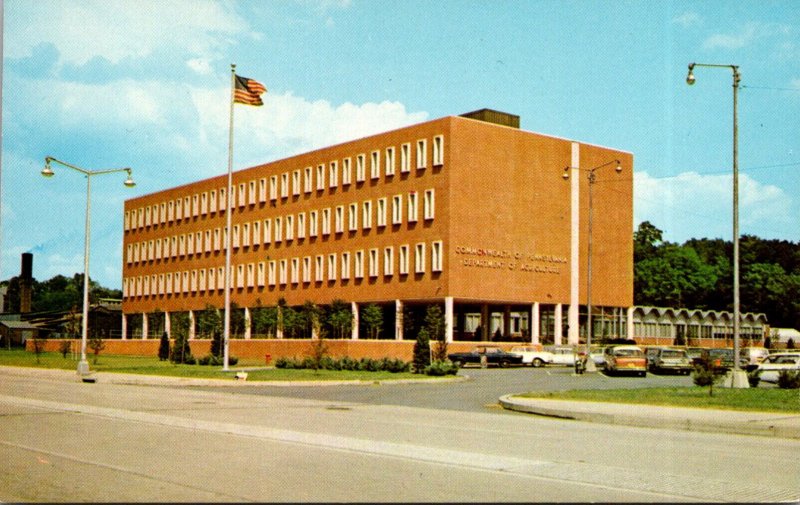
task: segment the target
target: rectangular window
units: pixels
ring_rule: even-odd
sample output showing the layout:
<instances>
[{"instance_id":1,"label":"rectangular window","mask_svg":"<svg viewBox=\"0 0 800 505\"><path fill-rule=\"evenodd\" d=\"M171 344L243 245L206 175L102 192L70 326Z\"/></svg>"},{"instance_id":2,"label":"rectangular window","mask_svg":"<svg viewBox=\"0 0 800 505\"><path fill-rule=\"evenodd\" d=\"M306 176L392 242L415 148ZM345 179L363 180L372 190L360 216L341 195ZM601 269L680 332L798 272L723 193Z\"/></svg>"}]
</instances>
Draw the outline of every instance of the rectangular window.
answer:
<instances>
[{"instance_id":1,"label":"rectangular window","mask_svg":"<svg viewBox=\"0 0 800 505\"><path fill-rule=\"evenodd\" d=\"M436 241L431 243L431 268L433 272L441 272L443 268L443 250L442 241Z\"/></svg>"},{"instance_id":2,"label":"rectangular window","mask_svg":"<svg viewBox=\"0 0 800 505\"><path fill-rule=\"evenodd\" d=\"M274 227L273 232L274 242L278 243L282 241L283 229L282 217L275 217L274 220Z\"/></svg>"},{"instance_id":3,"label":"rectangular window","mask_svg":"<svg viewBox=\"0 0 800 505\"><path fill-rule=\"evenodd\" d=\"M267 180L266 178L263 178L259 179L259 202L264 204L267 200Z\"/></svg>"},{"instance_id":4,"label":"rectangular window","mask_svg":"<svg viewBox=\"0 0 800 505\"><path fill-rule=\"evenodd\" d=\"M259 262L257 265L257 283L258 287L263 287L265 284L265 262Z\"/></svg>"},{"instance_id":5,"label":"rectangular window","mask_svg":"<svg viewBox=\"0 0 800 505\"><path fill-rule=\"evenodd\" d=\"M357 280L363 278L364 274L364 250L357 250L354 255L354 276Z\"/></svg>"},{"instance_id":6,"label":"rectangular window","mask_svg":"<svg viewBox=\"0 0 800 505\"><path fill-rule=\"evenodd\" d=\"M270 200L273 201L277 200L278 194L278 176L274 175L270 177L270 183L269 190Z\"/></svg>"},{"instance_id":7,"label":"rectangular window","mask_svg":"<svg viewBox=\"0 0 800 505\"><path fill-rule=\"evenodd\" d=\"M178 239L175 235L170 238L170 244L171 254L173 258L177 257L179 253L177 243L178 245Z\"/></svg>"},{"instance_id":8,"label":"rectangular window","mask_svg":"<svg viewBox=\"0 0 800 505\"><path fill-rule=\"evenodd\" d=\"M418 243L415 247L415 271L418 275L425 272L425 243Z\"/></svg>"},{"instance_id":9,"label":"rectangular window","mask_svg":"<svg viewBox=\"0 0 800 505\"><path fill-rule=\"evenodd\" d=\"M251 230L250 229L250 223L244 223L243 226L242 231L243 235L242 240L242 246L245 247L249 247L250 245Z\"/></svg>"},{"instance_id":10,"label":"rectangular window","mask_svg":"<svg viewBox=\"0 0 800 505\"><path fill-rule=\"evenodd\" d=\"M402 195L394 195L392 199L392 224L397 225L402 224L403 211L402 207Z\"/></svg>"},{"instance_id":11,"label":"rectangular window","mask_svg":"<svg viewBox=\"0 0 800 505\"><path fill-rule=\"evenodd\" d=\"M299 169L293 171L292 176L292 192L293 196L299 196L301 192L301 172Z\"/></svg>"},{"instance_id":12,"label":"rectangular window","mask_svg":"<svg viewBox=\"0 0 800 505\"><path fill-rule=\"evenodd\" d=\"M410 172L410 157L411 159L410 150L410 143L405 143L401 145L400 160L400 167L401 173L406 173Z\"/></svg>"},{"instance_id":13,"label":"rectangular window","mask_svg":"<svg viewBox=\"0 0 800 505\"><path fill-rule=\"evenodd\" d=\"M385 172L386 176L393 176L395 173L395 149L392 145L392 147L386 148L385 154Z\"/></svg>"},{"instance_id":14,"label":"rectangular window","mask_svg":"<svg viewBox=\"0 0 800 505\"><path fill-rule=\"evenodd\" d=\"M430 220L434 219L435 200L434 193L434 189L425 190L423 197L423 216L425 220Z\"/></svg>"},{"instance_id":15,"label":"rectangular window","mask_svg":"<svg viewBox=\"0 0 800 505\"><path fill-rule=\"evenodd\" d=\"M185 235L181 234L178 238L178 252L179 256L184 256L186 253L186 240Z\"/></svg>"},{"instance_id":16,"label":"rectangular window","mask_svg":"<svg viewBox=\"0 0 800 505\"><path fill-rule=\"evenodd\" d=\"M371 199L363 202L362 208L363 212L362 221L362 229L370 229L372 224L372 204Z\"/></svg>"},{"instance_id":17,"label":"rectangular window","mask_svg":"<svg viewBox=\"0 0 800 505\"><path fill-rule=\"evenodd\" d=\"M208 193L204 191L201 195L200 202L200 211L201 215L206 215L208 212Z\"/></svg>"},{"instance_id":18,"label":"rectangular window","mask_svg":"<svg viewBox=\"0 0 800 505\"><path fill-rule=\"evenodd\" d=\"M236 287L240 289L245 287L245 265L237 265Z\"/></svg>"},{"instance_id":19,"label":"rectangular window","mask_svg":"<svg viewBox=\"0 0 800 505\"><path fill-rule=\"evenodd\" d=\"M253 245L257 245L261 244L262 239L261 230L261 221L254 221L252 224L252 235L253 235L252 239Z\"/></svg>"},{"instance_id":20,"label":"rectangular window","mask_svg":"<svg viewBox=\"0 0 800 505\"><path fill-rule=\"evenodd\" d=\"M302 212L297 215L297 239L304 239L306 235L306 216L305 212Z\"/></svg>"},{"instance_id":21,"label":"rectangular window","mask_svg":"<svg viewBox=\"0 0 800 505\"><path fill-rule=\"evenodd\" d=\"M238 186L238 199L239 205L240 207L244 207L246 203L246 187L245 183L240 183Z\"/></svg>"},{"instance_id":22,"label":"rectangular window","mask_svg":"<svg viewBox=\"0 0 800 505\"><path fill-rule=\"evenodd\" d=\"M209 213L216 213L218 204L217 191L212 189L209 193ZM168 210L168 216L172 213ZM173 221L171 217L169 217L169 221Z\"/></svg>"},{"instance_id":23,"label":"rectangular window","mask_svg":"<svg viewBox=\"0 0 800 505\"><path fill-rule=\"evenodd\" d=\"M251 288L256 286L255 285L255 264L251 263L247 264L247 287Z\"/></svg>"},{"instance_id":24,"label":"rectangular window","mask_svg":"<svg viewBox=\"0 0 800 505\"><path fill-rule=\"evenodd\" d=\"M300 259L296 257L291 259L291 284L298 284L299 282Z\"/></svg>"},{"instance_id":25,"label":"rectangular window","mask_svg":"<svg viewBox=\"0 0 800 505\"><path fill-rule=\"evenodd\" d=\"M325 208L322 212L322 224L321 222L322 234L324 236L330 234L331 208Z\"/></svg>"},{"instance_id":26,"label":"rectangular window","mask_svg":"<svg viewBox=\"0 0 800 505\"><path fill-rule=\"evenodd\" d=\"M380 177L380 151L376 150L371 152L371 156L370 173L372 179L376 179Z\"/></svg>"},{"instance_id":27,"label":"rectangular window","mask_svg":"<svg viewBox=\"0 0 800 505\"><path fill-rule=\"evenodd\" d=\"M275 286L277 278L276 271L277 263L274 259L268 262L268 282L269 286Z\"/></svg>"},{"instance_id":28,"label":"rectangular window","mask_svg":"<svg viewBox=\"0 0 800 505\"><path fill-rule=\"evenodd\" d=\"M280 194L282 199L288 198L289 194L289 174L290 173L286 172L281 175L281 181Z\"/></svg>"},{"instance_id":29,"label":"rectangular window","mask_svg":"<svg viewBox=\"0 0 800 505\"><path fill-rule=\"evenodd\" d=\"M334 223L335 233L339 234L344 232L344 206L340 205L335 208L335 216Z\"/></svg>"},{"instance_id":30,"label":"rectangular window","mask_svg":"<svg viewBox=\"0 0 800 505\"><path fill-rule=\"evenodd\" d=\"M272 232L271 219L265 219L263 222L263 240L264 244L269 244L272 240Z\"/></svg>"},{"instance_id":31,"label":"rectangular window","mask_svg":"<svg viewBox=\"0 0 800 505\"><path fill-rule=\"evenodd\" d=\"M148 206L144 208L144 223L147 228L151 225L151 210L150 206Z\"/></svg>"},{"instance_id":32,"label":"rectangular window","mask_svg":"<svg viewBox=\"0 0 800 505\"><path fill-rule=\"evenodd\" d=\"M219 212L223 212L228 208L227 192L226 188L220 188L218 192L219 197L218 200L219 203L218 208ZM180 220L180 217L176 216L176 220ZM178 213L176 205L176 213L180 214Z\"/></svg>"},{"instance_id":33,"label":"rectangular window","mask_svg":"<svg viewBox=\"0 0 800 505\"><path fill-rule=\"evenodd\" d=\"M307 256L303 258L303 271L302 273L303 283L311 283L311 257Z\"/></svg>"},{"instance_id":34,"label":"rectangular window","mask_svg":"<svg viewBox=\"0 0 800 505\"><path fill-rule=\"evenodd\" d=\"M409 245L400 245L398 251L398 271L400 275L407 275L409 272Z\"/></svg>"},{"instance_id":35,"label":"rectangular window","mask_svg":"<svg viewBox=\"0 0 800 505\"><path fill-rule=\"evenodd\" d=\"M342 185L345 186L351 184L352 177L351 158L347 157L342 160Z\"/></svg>"},{"instance_id":36,"label":"rectangular window","mask_svg":"<svg viewBox=\"0 0 800 505\"><path fill-rule=\"evenodd\" d=\"M387 199L388 198L384 197L377 200L376 213L376 223L378 227L385 227L387 223L387 211L386 213L387 205Z\"/></svg>"},{"instance_id":37,"label":"rectangular window","mask_svg":"<svg viewBox=\"0 0 800 505\"><path fill-rule=\"evenodd\" d=\"M279 278L279 285L286 285L287 281L288 259L281 259L279 262L279 270L278 274Z\"/></svg>"},{"instance_id":38,"label":"rectangular window","mask_svg":"<svg viewBox=\"0 0 800 505\"><path fill-rule=\"evenodd\" d=\"M365 182L365 154L359 154L356 158L356 182Z\"/></svg>"},{"instance_id":39,"label":"rectangular window","mask_svg":"<svg viewBox=\"0 0 800 505\"><path fill-rule=\"evenodd\" d=\"M322 164L317 166L316 173L317 182L316 187L317 190L320 191L325 189L325 168L324 164Z\"/></svg>"},{"instance_id":40,"label":"rectangular window","mask_svg":"<svg viewBox=\"0 0 800 505\"><path fill-rule=\"evenodd\" d=\"M318 254L315 259L315 282L322 282L324 279L324 256Z\"/></svg>"},{"instance_id":41,"label":"rectangular window","mask_svg":"<svg viewBox=\"0 0 800 505\"><path fill-rule=\"evenodd\" d=\"M175 217L176 221L180 221L183 217L182 212L182 199L179 198L175 200ZM137 210L138 222L138 227L141 228L143 227L143 211L141 208Z\"/></svg>"},{"instance_id":42,"label":"rectangular window","mask_svg":"<svg viewBox=\"0 0 800 505\"><path fill-rule=\"evenodd\" d=\"M240 247L240 227L238 224L234 224L232 230L232 248L236 248Z\"/></svg>"},{"instance_id":43,"label":"rectangular window","mask_svg":"<svg viewBox=\"0 0 800 505\"><path fill-rule=\"evenodd\" d=\"M418 206L417 204L418 200L416 191L412 191L408 196L408 222L416 222L418 214Z\"/></svg>"},{"instance_id":44,"label":"rectangular window","mask_svg":"<svg viewBox=\"0 0 800 505\"><path fill-rule=\"evenodd\" d=\"M426 168L427 164L427 143L426 139L421 139L417 141L416 158L416 169L422 169Z\"/></svg>"},{"instance_id":45,"label":"rectangular window","mask_svg":"<svg viewBox=\"0 0 800 505\"><path fill-rule=\"evenodd\" d=\"M336 188L338 185L338 164L335 160L329 163L329 188Z\"/></svg>"},{"instance_id":46,"label":"rectangular window","mask_svg":"<svg viewBox=\"0 0 800 505\"><path fill-rule=\"evenodd\" d=\"M335 281L337 274L337 257L336 253L332 253L328 255L328 263L327 267L328 271L328 275L327 277L328 281Z\"/></svg>"},{"instance_id":47,"label":"rectangular window","mask_svg":"<svg viewBox=\"0 0 800 505\"><path fill-rule=\"evenodd\" d=\"M175 217L175 205L174 201L169 201L167 204L167 212L168 222L170 222L174 221Z\"/></svg>"},{"instance_id":48,"label":"rectangular window","mask_svg":"<svg viewBox=\"0 0 800 505\"><path fill-rule=\"evenodd\" d=\"M444 139L443 135L438 135L433 138L433 166L439 166L443 165L444 153Z\"/></svg>"},{"instance_id":49,"label":"rectangular window","mask_svg":"<svg viewBox=\"0 0 800 505\"><path fill-rule=\"evenodd\" d=\"M312 210L309 214L309 237L316 237L318 233L318 210Z\"/></svg>"},{"instance_id":50,"label":"rectangular window","mask_svg":"<svg viewBox=\"0 0 800 505\"><path fill-rule=\"evenodd\" d=\"M251 180L248 184L248 205L255 205L257 202L257 193L256 189L257 185L257 180Z\"/></svg>"},{"instance_id":51,"label":"rectangular window","mask_svg":"<svg viewBox=\"0 0 800 505\"><path fill-rule=\"evenodd\" d=\"M384 249L384 276L392 276L394 272L394 248L390 246Z\"/></svg>"},{"instance_id":52,"label":"rectangular window","mask_svg":"<svg viewBox=\"0 0 800 505\"><path fill-rule=\"evenodd\" d=\"M348 221L348 227L350 231L357 231L358 227L358 204L356 203L349 204Z\"/></svg>"},{"instance_id":53,"label":"rectangular window","mask_svg":"<svg viewBox=\"0 0 800 505\"><path fill-rule=\"evenodd\" d=\"M304 193L311 193L313 186L312 171L312 167L306 167L304 170Z\"/></svg>"},{"instance_id":54,"label":"rectangular window","mask_svg":"<svg viewBox=\"0 0 800 505\"><path fill-rule=\"evenodd\" d=\"M207 271L207 287L208 291L212 291L217 289L216 268L209 268ZM170 274L167 274L167 284L169 287L170 279Z\"/></svg>"},{"instance_id":55,"label":"rectangular window","mask_svg":"<svg viewBox=\"0 0 800 505\"><path fill-rule=\"evenodd\" d=\"M341 256L341 276L342 280L348 280L350 276L350 252L343 252Z\"/></svg>"},{"instance_id":56,"label":"rectangular window","mask_svg":"<svg viewBox=\"0 0 800 505\"><path fill-rule=\"evenodd\" d=\"M204 244L203 251L204 253L208 253L212 251L212 234L211 230L205 230L204 237Z\"/></svg>"},{"instance_id":57,"label":"rectangular window","mask_svg":"<svg viewBox=\"0 0 800 505\"><path fill-rule=\"evenodd\" d=\"M374 248L369 250L369 265L368 263L369 275L371 277L377 277L379 274L379 266L378 249Z\"/></svg>"},{"instance_id":58,"label":"rectangular window","mask_svg":"<svg viewBox=\"0 0 800 505\"><path fill-rule=\"evenodd\" d=\"M294 215L287 215L285 218L285 239L288 241L294 240Z\"/></svg>"}]
</instances>

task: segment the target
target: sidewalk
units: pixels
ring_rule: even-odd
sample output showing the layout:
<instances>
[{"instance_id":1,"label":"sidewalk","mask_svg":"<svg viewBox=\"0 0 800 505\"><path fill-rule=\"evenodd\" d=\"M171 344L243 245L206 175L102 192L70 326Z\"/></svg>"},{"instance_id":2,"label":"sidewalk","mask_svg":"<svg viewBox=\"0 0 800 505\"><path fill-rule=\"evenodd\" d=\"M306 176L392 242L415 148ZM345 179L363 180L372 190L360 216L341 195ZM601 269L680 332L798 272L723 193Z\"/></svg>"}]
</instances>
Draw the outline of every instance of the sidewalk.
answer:
<instances>
[{"instance_id":1,"label":"sidewalk","mask_svg":"<svg viewBox=\"0 0 800 505\"><path fill-rule=\"evenodd\" d=\"M791 414L735 411L596 402L558 400L539 398L526 398L510 395L504 395L498 400L505 409L558 418L621 425L708 432L764 436L794 439L800 439L800 414Z\"/></svg>"}]
</instances>

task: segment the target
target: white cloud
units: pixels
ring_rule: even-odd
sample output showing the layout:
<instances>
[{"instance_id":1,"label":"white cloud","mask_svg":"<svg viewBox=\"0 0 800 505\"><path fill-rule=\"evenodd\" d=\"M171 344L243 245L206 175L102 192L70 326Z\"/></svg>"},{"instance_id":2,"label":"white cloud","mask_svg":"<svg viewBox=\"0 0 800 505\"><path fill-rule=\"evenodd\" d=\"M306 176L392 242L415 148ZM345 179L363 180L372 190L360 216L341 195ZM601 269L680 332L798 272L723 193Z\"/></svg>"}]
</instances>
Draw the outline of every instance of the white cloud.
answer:
<instances>
[{"instance_id":1,"label":"white cloud","mask_svg":"<svg viewBox=\"0 0 800 505\"><path fill-rule=\"evenodd\" d=\"M664 231L665 239L674 242L682 242L690 238L729 238L732 234L732 178L731 174L704 175L693 172L685 172L671 178L653 178L646 172L636 172L634 180L634 223L649 221ZM795 240L792 215L792 197L776 186L761 183L748 175L739 173L739 213L741 234L751 233L766 238L782 238Z\"/></svg>"},{"instance_id":2,"label":"white cloud","mask_svg":"<svg viewBox=\"0 0 800 505\"><path fill-rule=\"evenodd\" d=\"M6 13L5 57L16 58L31 56L33 48L42 43L51 43L59 50L61 64L68 63L81 65L98 56L116 64L126 57L139 58L146 57L161 47L170 47L178 54L184 52L195 57L219 57L225 47L230 44L230 35L246 33L253 36L246 21L227 3L197 0L84 0L16 1L8 5Z\"/></svg>"},{"instance_id":3,"label":"white cloud","mask_svg":"<svg viewBox=\"0 0 800 505\"><path fill-rule=\"evenodd\" d=\"M742 48L749 45L758 39L775 36L784 37L791 35L791 28L786 25L774 23L759 23L751 22L744 25L739 33L725 34L720 33L711 35L704 41L703 45L704 49L724 49L733 50Z\"/></svg>"},{"instance_id":4,"label":"white cloud","mask_svg":"<svg viewBox=\"0 0 800 505\"><path fill-rule=\"evenodd\" d=\"M673 22L681 25L685 28L701 25L702 21L699 15L695 12L687 11L673 18Z\"/></svg>"}]
</instances>

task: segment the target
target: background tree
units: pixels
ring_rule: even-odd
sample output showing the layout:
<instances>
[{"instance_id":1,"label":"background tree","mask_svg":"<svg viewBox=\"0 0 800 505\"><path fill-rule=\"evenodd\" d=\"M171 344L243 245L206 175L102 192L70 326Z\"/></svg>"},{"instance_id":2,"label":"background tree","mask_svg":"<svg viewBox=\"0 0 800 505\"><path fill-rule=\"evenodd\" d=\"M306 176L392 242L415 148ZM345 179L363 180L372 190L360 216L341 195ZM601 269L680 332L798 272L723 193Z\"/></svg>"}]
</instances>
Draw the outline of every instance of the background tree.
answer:
<instances>
[{"instance_id":1,"label":"background tree","mask_svg":"<svg viewBox=\"0 0 800 505\"><path fill-rule=\"evenodd\" d=\"M101 351L105 349L105 343L101 335L93 331L92 334L88 339L87 346L92 350L93 354L93 364L97 364L99 355Z\"/></svg>"},{"instance_id":2,"label":"background tree","mask_svg":"<svg viewBox=\"0 0 800 505\"><path fill-rule=\"evenodd\" d=\"M427 306L424 324L424 328L427 332L428 338L434 342L432 349L432 359L435 361L447 361L447 345L445 331L445 319L441 306L437 304Z\"/></svg>"},{"instance_id":3,"label":"background tree","mask_svg":"<svg viewBox=\"0 0 800 505\"><path fill-rule=\"evenodd\" d=\"M423 326L418 333L413 349L413 360L412 364L413 372L419 374L424 373L425 369L431 364L431 354L430 341L427 330Z\"/></svg>"},{"instance_id":4,"label":"background tree","mask_svg":"<svg viewBox=\"0 0 800 505\"><path fill-rule=\"evenodd\" d=\"M181 363L194 364L195 360L192 355L188 340L189 332L189 320L188 313L184 312L179 312L172 315L171 324L171 329L174 340L174 343L170 355L170 360L174 363Z\"/></svg>"},{"instance_id":5,"label":"background tree","mask_svg":"<svg viewBox=\"0 0 800 505\"><path fill-rule=\"evenodd\" d=\"M330 304L325 314L324 321L325 326L332 338L339 339L347 338L352 333L353 317L353 313L350 304L340 299L335 299Z\"/></svg>"},{"instance_id":6,"label":"background tree","mask_svg":"<svg viewBox=\"0 0 800 505\"><path fill-rule=\"evenodd\" d=\"M369 338L377 339L382 328L383 324L383 312L381 307L373 303L371 303L364 307L361 313L361 318L367 331Z\"/></svg>"},{"instance_id":7,"label":"background tree","mask_svg":"<svg viewBox=\"0 0 800 505\"><path fill-rule=\"evenodd\" d=\"M158 356L160 361L165 361L169 359L170 349L170 343L169 338L167 332L163 332L161 336L159 345Z\"/></svg>"},{"instance_id":8,"label":"background tree","mask_svg":"<svg viewBox=\"0 0 800 505\"><path fill-rule=\"evenodd\" d=\"M255 308L251 312L251 319L252 329L254 334L262 334L269 338L274 337L277 326L278 319L277 316L277 307L263 307L260 299L257 299Z\"/></svg>"}]
</instances>

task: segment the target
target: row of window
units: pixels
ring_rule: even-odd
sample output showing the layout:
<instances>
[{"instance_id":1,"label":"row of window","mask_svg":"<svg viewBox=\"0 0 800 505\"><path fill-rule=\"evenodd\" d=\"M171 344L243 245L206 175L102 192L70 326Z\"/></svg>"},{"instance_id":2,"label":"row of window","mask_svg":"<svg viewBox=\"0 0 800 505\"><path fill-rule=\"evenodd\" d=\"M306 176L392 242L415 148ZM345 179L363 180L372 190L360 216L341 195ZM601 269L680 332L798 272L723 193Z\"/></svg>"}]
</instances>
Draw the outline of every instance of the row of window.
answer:
<instances>
[{"instance_id":1,"label":"row of window","mask_svg":"<svg viewBox=\"0 0 800 505\"><path fill-rule=\"evenodd\" d=\"M239 289L269 287L327 282L346 281L351 279L376 278L380 276L390 277L395 275L404 276L409 274L413 255L413 273L422 274L427 272L426 243L420 242L412 247L408 244L398 246L396 256L394 245L381 249L376 248L321 255L289 258L237 265L231 268L231 287ZM141 296L183 294L220 290L225 288L224 267L213 267L206 269L199 269L123 278L123 297L128 298ZM435 241L430 244L430 271L434 273L443 271L443 241Z\"/></svg>"},{"instance_id":2,"label":"row of window","mask_svg":"<svg viewBox=\"0 0 800 505\"><path fill-rule=\"evenodd\" d=\"M386 227L391 217L391 226L402 225L404 216L404 195L394 195L390 202L387 196L374 201L370 200L305 212L232 225L231 247L235 249L263 244L277 243L328 235L361 230L370 230L373 226L373 215L375 219L374 225L379 228ZM126 260L128 264L216 252L224 248L227 238L226 228L220 227L200 231L126 244ZM429 221L435 218L435 192L433 188L423 191L422 206L423 219ZM406 207L405 217L408 223L418 222L419 201L417 192L411 192L405 197Z\"/></svg>"},{"instance_id":3,"label":"row of window","mask_svg":"<svg viewBox=\"0 0 800 505\"><path fill-rule=\"evenodd\" d=\"M353 183L353 168L355 168L355 183L367 181L367 154L362 153L353 158L348 157L341 160L341 168L338 160L280 174L240 183L231 196L231 208L288 199L290 195L297 196L336 187L349 185ZM124 230L128 231L185 220L224 211L226 207L226 187L126 211L124 217ZM373 150L369 157L369 179L380 179L382 169L387 178L395 175L396 147L390 146L383 151ZM411 172L411 142L400 145L399 168L401 173ZM416 169L421 170L427 167L427 138L416 141ZM438 135L433 138L433 166L442 166L444 159L444 136ZM383 170L380 164L383 156Z\"/></svg>"}]
</instances>

